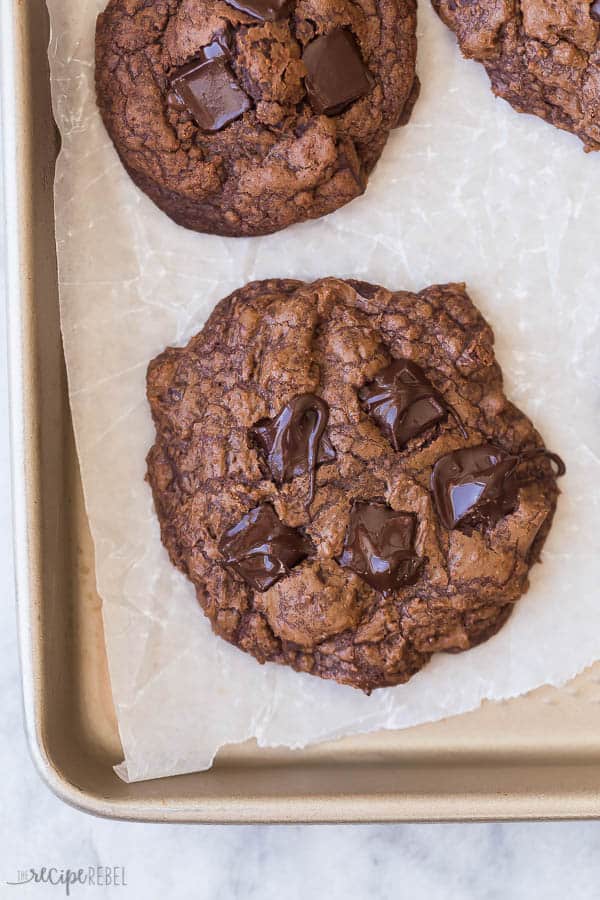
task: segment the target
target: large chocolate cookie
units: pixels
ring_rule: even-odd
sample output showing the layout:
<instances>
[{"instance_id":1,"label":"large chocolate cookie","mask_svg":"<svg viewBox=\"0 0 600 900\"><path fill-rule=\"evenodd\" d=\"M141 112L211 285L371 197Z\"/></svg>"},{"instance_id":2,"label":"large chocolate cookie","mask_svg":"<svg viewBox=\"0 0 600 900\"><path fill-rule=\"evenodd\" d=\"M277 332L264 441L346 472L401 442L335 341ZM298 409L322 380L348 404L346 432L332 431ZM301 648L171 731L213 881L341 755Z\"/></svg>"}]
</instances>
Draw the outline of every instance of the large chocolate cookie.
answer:
<instances>
[{"instance_id":1,"label":"large chocolate cookie","mask_svg":"<svg viewBox=\"0 0 600 900\"><path fill-rule=\"evenodd\" d=\"M393 127L406 123L419 88L415 75L415 0L111 0L96 24L96 96L106 127L127 170L138 186L178 223L199 231L234 236L268 234L297 222L327 214L360 195Z\"/></svg>"},{"instance_id":2,"label":"large chocolate cookie","mask_svg":"<svg viewBox=\"0 0 600 900\"><path fill-rule=\"evenodd\" d=\"M431 0L443 20L457 35L463 54L483 63L489 75L494 93L508 101L518 111L537 115L558 127L579 135L587 150L600 150L600 0Z\"/></svg>"},{"instance_id":3,"label":"large chocolate cookie","mask_svg":"<svg viewBox=\"0 0 600 900\"><path fill-rule=\"evenodd\" d=\"M437 651L463 651L495 634L527 587L529 569L537 560L555 511L560 460L548 454L530 420L506 400L493 350L493 334L460 285L433 286L417 294L390 291L361 282L327 279L310 284L281 280L252 283L220 302L203 329L185 348L169 348L149 365L148 395L156 427L156 442L148 455L148 473L164 541L174 564L187 574L216 633L262 661L270 660L367 690L406 681Z\"/></svg>"}]
</instances>

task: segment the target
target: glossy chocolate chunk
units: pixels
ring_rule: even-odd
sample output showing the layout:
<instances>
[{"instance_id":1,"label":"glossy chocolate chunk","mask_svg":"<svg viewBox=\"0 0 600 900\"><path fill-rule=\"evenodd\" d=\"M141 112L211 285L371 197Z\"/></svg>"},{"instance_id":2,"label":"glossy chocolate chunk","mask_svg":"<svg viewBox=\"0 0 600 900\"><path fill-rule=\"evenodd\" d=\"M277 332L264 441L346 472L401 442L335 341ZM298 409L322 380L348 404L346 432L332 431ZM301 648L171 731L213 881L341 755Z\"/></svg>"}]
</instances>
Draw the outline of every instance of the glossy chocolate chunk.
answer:
<instances>
[{"instance_id":1,"label":"glossy chocolate chunk","mask_svg":"<svg viewBox=\"0 0 600 900\"><path fill-rule=\"evenodd\" d=\"M416 528L416 516L412 513L396 512L384 503L374 502L356 502L352 508L349 526L342 554L338 561L340 565L350 569L359 575L372 586L382 592L391 591L416 582L423 561L415 554L414 543Z\"/></svg>"},{"instance_id":2,"label":"glossy chocolate chunk","mask_svg":"<svg viewBox=\"0 0 600 900\"><path fill-rule=\"evenodd\" d=\"M188 74L194 72L200 64L214 58L224 56L228 56L230 43L230 34L225 32L219 35L217 39L202 48L196 58L191 62L179 68L170 80L171 88ZM185 109L186 105L178 94L172 88L167 97L167 102L169 106L179 109Z\"/></svg>"},{"instance_id":3,"label":"glossy chocolate chunk","mask_svg":"<svg viewBox=\"0 0 600 900\"><path fill-rule=\"evenodd\" d=\"M396 451L401 450L409 440L444 419L450 411L464 434L464 428L461 421L440 393L430 384L421 368L412 361L400 358L378 373L372 381L359 390L359 399L363 408L378 425L382 432L390 441Z\"/></svg>"},{"instance_id":4,"label":"glossy chocolate chunk","mask_svg":"<svg viewBox=\"0 0 600 900\"><path fill-rule=\"evenodd\" d=\"M251 437L269 468L276 483L280 484L307 473L311 475L310 492L310 500L313 500L316 465L335 459L335 451L324 433L329 418L329 408L323 399L311 394L304 394L296 397L273 419L263 419L250 429Z\"/></svg>"},{"instance_id":5,"label":"glossy chocolate chunk","mask_svg":"<svg viewBox=\"0 0 600 900\"><path fill-rule=\"evenodd\" d=\"M246 13L251 16L260 21L274 21L286 18L290 14L293 4L293 0L226 0L227 4L240 11Z\"/></svg>"},{"instance_id":6,"label":"glossy chocolate chunk","mask_svg":"<svg viewBox=\"0 0 600 900\"><path fill-rule=\"evenodd\" d=\"M600 22L600 0L594 0L591 5L590 10L590 14L593 19Z\"/></svg>"},{"instance_id":7,"label":"glossy chocolate chunk","mask_svg":"<svg viewBox=\"0 0 600 900\"><path fill-rule=\"evenodd\" d=\"M223 556L225 565L243 578L253 590L265 591L281 578L289 574L290 570L308 556L314 549L311 541L299 531L286 525L280 520L271 504L267 503L253 509L223 535L219 544L219 550Z\"/></svg>"},{"instance_id":8,"label":"glossy chocolate chunk","mask_svg":"<svg viewBox=\"0 0 600 900\"><path fill-rule=\"evenodd\" d=\"M203 49L205 54L207 50L214 55L205 59L201 59L180 69L171 79L172 89L191 114L200 128L207 132L216 132L242 115L251 105L251 101L239 85L227 61L221 45L216 42Z\"/></svg>"},{"instance_id":9,"label":"glossy chocolate chunk","mask_svg":"<svg viewBox=\"0 0 600 900\"><path fill-rule=\"evenodd\" d=\"M361 57L360 51L351 33L346 30L338 28L327 34L317 38L307 45L302 56L307 72L305 82L311 105L316 112L328 115L335 115L341 112L354 102L369 93L373 85L373 80Z\"/></svg>"},{"instance_id":10,"label":"glossy chocolate chunk","mask_svg":"<svg viewBox=\"0 0 600 900\"><path fill-rule=\"evenodd\" d=\"M541 456L549 458L556 466L556 477L565 474L565 467L560 457L541 448L514 455L490 444L456 450L440 458L435 464L431 479L431 488L439 517L444 527L450 530L460 525L493 525L515 509L520 483L516 476L516 470L522 463Z\"/></svg>"},{"instance_id":11,"label":"glossy chocolate chunk","mask_svg":"<svg viewBox=\"0 0 600 900\"><path fill-rule=\"evenodd\" d=\"M454 451L440 458L434 466L431 483L433 494L439 517L445 528L452 529L468 518L469 525L481 522L491 524L500 519L515 507L517 488L515 480L509 478L517 463L517 458L492 445L482 445Z\"/></svg>"},{"instance_id":12,"label":"glossy chocolate chunk","mask_svg":"<svg viewBox=\"0 0 600 900\"><path fill-rule=\"evenodd\" d=\"M229 55L229 35L224 34L214 41L202 48L202 55L206 61L216 58Z\"/></svg>"}]
</instances>

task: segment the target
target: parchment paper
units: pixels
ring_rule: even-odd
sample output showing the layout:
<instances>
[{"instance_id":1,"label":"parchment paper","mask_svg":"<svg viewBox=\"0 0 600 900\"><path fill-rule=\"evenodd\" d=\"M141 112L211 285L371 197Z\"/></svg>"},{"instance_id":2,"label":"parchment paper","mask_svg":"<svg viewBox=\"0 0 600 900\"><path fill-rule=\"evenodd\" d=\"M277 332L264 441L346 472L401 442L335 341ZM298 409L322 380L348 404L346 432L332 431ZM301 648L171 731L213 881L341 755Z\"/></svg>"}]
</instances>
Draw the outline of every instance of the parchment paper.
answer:
<instances>
[{"instance_id":1,"label":"parchment paper","mask_svg":"<svg viewBox=\"0 0 600 900\"><path fill-rule=\"evenodd\" d=\"M509 698L544 684L561 684L600 656L600 358L597 345L600 338L600 154L585 156L577 139L530 117L520 116L491 95L483 68L461 59L454 40L424 0L420 4L419 70L424 89L409 126L393 134L364 196L327 218L260 239L228 239L197 235L176 226L133 186L119 162L95 108L93 84L93 22L105 0L49 0L52 23L50 54L54 111L64 140L55 178L62 323L72 406L103 607L111 678L125 758L119 774L131 781L209 768L218 747L255 736L261 746L301 747L311 742L382 728L400 728L469 710L486 698ZM406 686L378 691L371 696L270 664L262 666L213 635L197 604L191 584L171 566L162 547L145 476L145 456L154 434L144 394L147 362L168 344L183 344L199 330L216 301L249 280L271 276L311 279L327 275L352 276L412 291L437 281L466 280L473 298L494 327L509 396L531 416L550 447L563 455L569 465L556 522L528 593L503 631L488 643L462 656L438 656Z\"/></svg>"}]
</instances>

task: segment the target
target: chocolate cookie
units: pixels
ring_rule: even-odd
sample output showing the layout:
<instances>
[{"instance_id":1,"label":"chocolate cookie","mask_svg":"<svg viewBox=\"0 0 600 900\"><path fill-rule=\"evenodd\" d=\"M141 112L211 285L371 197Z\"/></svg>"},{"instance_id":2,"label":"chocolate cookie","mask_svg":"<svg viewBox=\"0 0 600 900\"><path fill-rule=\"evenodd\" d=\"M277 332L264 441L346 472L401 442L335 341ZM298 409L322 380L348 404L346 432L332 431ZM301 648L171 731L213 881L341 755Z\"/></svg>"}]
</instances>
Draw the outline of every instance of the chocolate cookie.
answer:
<instances>
[{"instance_id":1,"label":"chocolate cookie","mask_svg":"<svg viewBox=\"0 0 600 900\"><path fill-rule=\"evenodd\" d=\"M518 111L537 115L558 127L572 132L580 137L588 151L600 149L600 0L474 0L431 0L441 18L457 35L463 54L483 63L489 75L494 93L508 101Z\"/></svg>"},{"instance_id":2,"label":"chocolate cookie","mask_svg":"<svg viewBox=\"0 0 600 900\"><path fill-rule=\"evenodd\" d=\"M407 121L419 89L415 73L416 39L415 0L111 0L96 24L96 82L98 103L105 125L131 178L155 203L179 224L198 231L233 236L269 234L294 223L325 215L362 194L391 129Z\"/></svg>"},{"instance_id":3,"label":"chocolate cookie","mask_svg":"<svg viewBox=\"0 0 600 900\"><path fill-rule=\"evenodd\" d=\"M201 332L184 348L169 348L149 364L148 396L156 428L156 441L148 456L148 472L164 542L172 560L193 581L200 602L216 633L263 662L272 661L368 690L407 681L437 651L463 651L495 634L527 587L529 568L536 562L552 521L557 499L556 475L565 471L559 459L548 453L529 419L504 398L501 372L493 356L493 333L468 298L463 285L433 286L417 294L390 291L364 282L326 279L310 284L284 279L252 283L220 302Z\"/></svg>"}]
</instances>

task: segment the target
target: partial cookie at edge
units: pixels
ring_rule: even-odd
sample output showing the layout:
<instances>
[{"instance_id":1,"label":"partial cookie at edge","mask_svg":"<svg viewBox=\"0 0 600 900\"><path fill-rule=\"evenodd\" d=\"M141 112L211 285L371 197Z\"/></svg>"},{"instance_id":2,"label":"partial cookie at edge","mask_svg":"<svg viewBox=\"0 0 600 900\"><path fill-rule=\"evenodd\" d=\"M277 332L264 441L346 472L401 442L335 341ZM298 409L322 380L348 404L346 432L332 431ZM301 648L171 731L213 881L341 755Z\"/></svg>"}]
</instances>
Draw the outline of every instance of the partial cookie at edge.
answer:
<instances>
[{"instance_id":1,"label":"partial cookie at edge","mask_svg":"<svg viewBox=\"0 0 600 900\"><path fill-rule=\"evenodd\" d=\"M536 115L559 128L572 132L581 139L587 151L600 150L600 5L594 0L513 0L432 0L433 5L444 22L455 32L464 56L480 61L485 66L495 94L507 100L517 111Z\"/></svg>"},{"instance_id":2,"label":"partial cookie at edge","mask_svg":"<svg viewBox=\"0 0 600 900\"><path fill-rule=\"evenodd\" d=\"M96 37L96 83L98 104L105 124L124 165L135 183L177 223L198 231L233 236L268 234L298 222L328 214L361 194L392 128L405 123L416 96L416 6L413 0L297 0L289 17L263 23L221 0L135 0L112 0L98 19ZM335 114L322 115L312 108L306 89L307 70L302 58L305 49L321 37L335 32L350 36L367 71L372 88ZM214 133L203 132L173 89L172 80L207 49L225 47L226 69L250 105L242 114Z\"/></svg>"}]
</instances>

